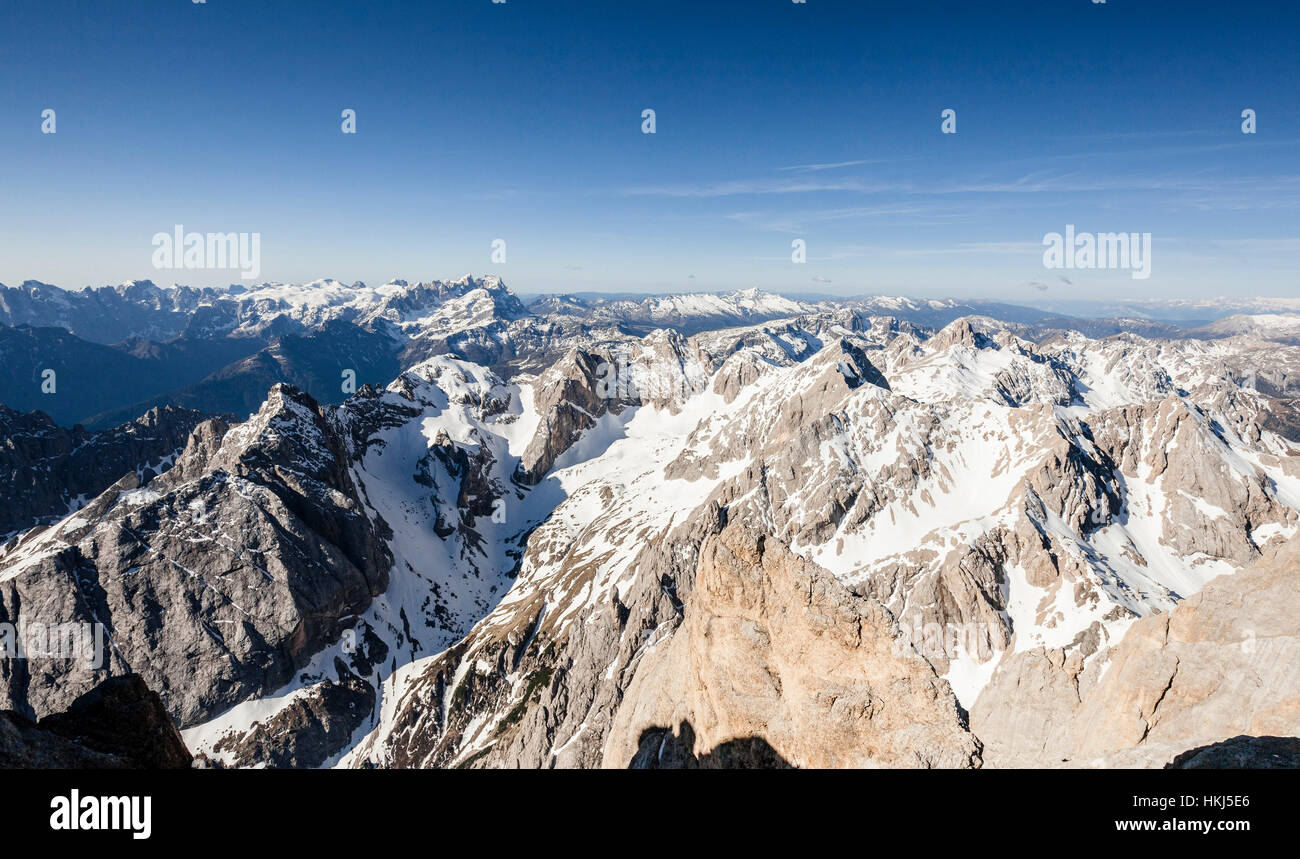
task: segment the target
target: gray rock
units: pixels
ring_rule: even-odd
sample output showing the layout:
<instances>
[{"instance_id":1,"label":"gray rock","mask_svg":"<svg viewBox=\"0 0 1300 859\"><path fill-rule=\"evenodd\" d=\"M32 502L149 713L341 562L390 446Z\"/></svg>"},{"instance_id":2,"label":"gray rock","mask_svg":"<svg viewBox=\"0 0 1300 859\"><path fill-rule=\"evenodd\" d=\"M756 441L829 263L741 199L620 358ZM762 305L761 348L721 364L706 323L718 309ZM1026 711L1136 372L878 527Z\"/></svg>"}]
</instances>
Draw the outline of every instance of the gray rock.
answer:
<instances>
[{"instance_id":1,"label":"gray rock","mask_svg":"<svg viewBox=\"0 0 1300 859\"><path fill-rule=\"evenodd\" d=\"M342 633L343 619L360 611L386 587L391 558L356 496L339 433L308 396L286 386L277 386L259 412L247 423L229 427L217 420L199 425L174 468L141 489L132 474L101 495L76 516L21 541L3 556L4 578L0 583L0 622L103 624L111 646L100 667L72 659L33 659L0 661L0 703L33 718L59 710L106 676L134 672L144 677L182 727L198 723L241 701L277 689L317 651Z\"/></svg>"}]
</instances>

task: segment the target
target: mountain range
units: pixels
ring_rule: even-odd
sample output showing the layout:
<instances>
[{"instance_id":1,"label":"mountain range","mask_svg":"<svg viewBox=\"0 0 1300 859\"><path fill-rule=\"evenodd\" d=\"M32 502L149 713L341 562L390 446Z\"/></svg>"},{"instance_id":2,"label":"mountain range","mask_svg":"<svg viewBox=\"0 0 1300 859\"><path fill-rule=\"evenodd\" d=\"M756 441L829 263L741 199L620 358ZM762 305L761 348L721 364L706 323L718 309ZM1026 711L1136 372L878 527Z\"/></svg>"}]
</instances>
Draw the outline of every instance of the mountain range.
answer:
<instances>
[{"instance_id":1,"label":"mountain range","mask_svg":"<svg viewBox=\"0 0 1300 859\"><path fill-rule=\"evenodd\" d=\"M1294 345L1300 342L1299 303L1281 299L1227 300L1215 305L1184 302L1132 302L1089 307L1110 312L1073 315L1001 302L891 298L789 298L752 289L731 293L608 298L590 294L534 296L526 305L495 277L467 277L451 282L408 283L399 279L376 287L325 280L302 284L233 285L227 288L160 287L148 280L70 291L29 280L19 287L0 286L0 376L7 406L23 411L42 410L62 424L101 429L124 423L159 405L198 408L244 416L255 411L273 382L288 381L323 402L336 403L365 382L382 386L417 361L434 354L452 354L487 366L536 370L582 338L647 334L666 327L685 335L846 308L863 317L884 316L936 328L963 316L984 316L1023 326L1019 332L1035 338L1051 330L1073 330L1096 337L1125 332L1158 337L1212 339L1247 333ZM353 373L350 387L342 383L344 369ZM53 392L45 381L54 372Z\"/></svg>"},{"instance_id":2,"label":"mountain range","mask_svg":"<svg viewBox=\"0 0 1300 859\"><path fill-rule=\"evenodd\" d=\"M983 301L782 296L758 291L637 297L545 294L524 302L495 276L350 286L332 280L211 290L133 283L70 292L34 282L0 290L0 466L8 475L0 535L0 623L99 623L110 644L101 665L55 659L0 660L0 705L19 726L0 753L129 676L136 699L156 695L187 747L170 757L224 767L962 767L1165 766L1235 738L1300 736L1300 315L1279 299L1190 306L1129 302L1100 317Z\"/></svg>"}]
</instances>

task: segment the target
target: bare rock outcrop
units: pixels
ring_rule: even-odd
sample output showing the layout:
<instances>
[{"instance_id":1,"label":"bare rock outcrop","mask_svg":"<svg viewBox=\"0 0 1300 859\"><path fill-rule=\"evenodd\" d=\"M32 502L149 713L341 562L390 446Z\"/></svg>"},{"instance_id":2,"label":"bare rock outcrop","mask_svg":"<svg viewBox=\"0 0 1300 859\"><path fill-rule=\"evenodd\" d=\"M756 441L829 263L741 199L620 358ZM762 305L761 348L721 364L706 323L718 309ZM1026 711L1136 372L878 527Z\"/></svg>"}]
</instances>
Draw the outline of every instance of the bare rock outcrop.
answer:
<instances>
[{"instance_id":1,"label":"bare rock outcrop","mask_svg":"<svg viewBox=\"0 0 1300 859\"><path fill-rule=\"evenodd\" d=\"M303 692L288 705L266 720L257 722L242 736L228 736L214 745L214 751L223 755L232 767L261 765L278 768L318 768L344 747L357 727L372 715L376 699L374 688L345 667L340 660L335 665L338 680L327 679Z\"/></svg>"},{"instance_id":2,"label":"bare rock outcrop","mask_svg":"<svg viewBox=\"0 0 1300 859\"><path fill-rule=\"evenodd\" d=\"M341 435L310 396L279 384L253 419L232 428L217 420L199 424L174 467L142 488L135 473L128 475L80 511L52 528L26 536L0 556L0 622L18 629L70 624L98 631L95 660L53 651L0 661L0 704L33 719L60 711L108 676L137 672L157 692L182 728L198 723L249 697L275 691L316 652L343 632L343 619L364 609L387 585L391 558L374 523L366 516L351 477Z\"/></svg>"},{"instance_id":3,"label":"bare rock outcrop","mask_svg":"<svg viewBox=\"0 0 1300 859\"><path fill-rule=\"evenodd\" d=\"M1007 656L972 709L971 729L982 739L988 764L999 766L1160 766L1188 750L1239 736L1300 736L1300 619L1294 610L1300 602L1300 545L1292 542L1249 569L1217 578L1172 610L1135 621L1119 643L1088 661L1077 650L1036 648Z\"/></svg>"},{"instance_id":4,"label":"bare rock outcrop","mask_svg":"<svg viewBox=\"0 0 1300 859\"><path fill-rule=\"evenodd\" d=\"M1256 737L1244 735L1210 745L1190 750L1179 755L1164 768L1168 769L1300 769L1300 737Z\"/></svg>"},{"instance_id":5,"label":"bare rock outcrop","mask_svg":"<svg viewBox=\"0 0 1300 859\"><path fill-rule=\"evenodd\" d=\"M49 715L35 723L12 711L0 711L0 768L43 768L111 769L134 768L159 769L189 768L192 758L157 694L150 691L139 675L131 674L106 680L73 702L66 711Z\"/></svg>"},{"instance_id":6,"label":"bare rock outcrop","mask_svg":"<svg viewBox=\"0 0 1300 859\"><path fill-rule=\"evenodd\" d=\"M195 427L208 416L202 413L170 406L152 409L137 419L114 428L91 433L80 425L64 429L42 412L20 413L0 405L0 541L8 534L56 520L109 487L126 474L137 473L142 484L166 470Z\"/></svg>"},{"instance_id":7,"label":"bare rock outcrop","mask_svg":"<svg viewBox=\"0 0 1300 859\"><path fill-rule=\"evenodd\" d=\"M790 552L785 546L737 522L705 542L683 628L644 659L612 727L604 755L607 765L631 761L643 746L642 732L658 725L691 724L695 735L694 753L699 756L739 739L759 738L783 760L800 767L965 767L979 764L980 745L966 729L953 693L925 662L897 644L898 629L890 613L876 600L853 595L826 572Z\"/></svg>"},{"instance_id":8,"label":"bare rock outcrop","mask_svg":"<svg viewBox=\"0 0 1300 859\"><path fill-rule=\"evenodd\" d=\"M549 471L559 457L566 451L607 412L619 413L630 403L617 396L619 381L617 365L604 356L574 348L540 377L535 386L535 406L540 418L539 426L524 452L519 465L521 482L534 485Z\"/></svg>"}]
</instances>

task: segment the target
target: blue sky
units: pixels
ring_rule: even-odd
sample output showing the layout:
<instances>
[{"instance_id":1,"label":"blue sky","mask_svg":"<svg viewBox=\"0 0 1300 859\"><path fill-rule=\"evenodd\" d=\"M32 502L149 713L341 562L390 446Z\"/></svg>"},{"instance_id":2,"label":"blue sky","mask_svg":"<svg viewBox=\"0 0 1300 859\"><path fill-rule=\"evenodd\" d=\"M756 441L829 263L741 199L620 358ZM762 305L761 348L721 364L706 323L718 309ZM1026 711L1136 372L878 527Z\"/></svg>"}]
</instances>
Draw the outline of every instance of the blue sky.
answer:
<instances>
[{"instance_id":1,"label":"blue sky","mask_svg":"<svg viewBox=\"0 0 1300 859\"><path fill-rule=\"evenodd\" d=\"M154 271L151 237L179 223L194 231L261 233L261 279L375 281L497 273L519 292L720 290L754 286L792 293L879 293L1014 299L1300 295L1300 13L1289 3L1051 0L1047 2L676 2L531 0L426 2L17 0L0 14L0 281L12 285L30 278L72 287L142 278L207 285L238 281L234 271ZM1056 272L1042 266L1042 237L1070 223L1080 231L1152 233L1152 277L1138 282L1125 271ZM357 110L357 135L340 133L342 109ZM957 135L940 134L940 112L957 111ZM1257 111L1258 134L1240 133L1244 108ZM57 110L57 134L39 133L45 108ZM789 261L794 238L807 240L807 264ZM507 240L507 264L491 263L491 241ZM657 111L657 134L640 133L644 108Z\"/></svg>"}]
</instances>

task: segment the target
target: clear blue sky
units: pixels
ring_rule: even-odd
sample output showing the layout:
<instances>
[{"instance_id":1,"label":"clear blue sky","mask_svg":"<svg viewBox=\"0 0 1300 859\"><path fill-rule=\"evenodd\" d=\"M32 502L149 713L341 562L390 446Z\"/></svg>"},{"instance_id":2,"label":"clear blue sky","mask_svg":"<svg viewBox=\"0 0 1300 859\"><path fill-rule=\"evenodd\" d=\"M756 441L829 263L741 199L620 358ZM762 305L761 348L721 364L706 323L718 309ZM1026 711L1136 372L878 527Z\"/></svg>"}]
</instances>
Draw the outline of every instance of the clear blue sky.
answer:
<instances>
[{"instance_id":1,"label":"clear blue sky","mask_svg":"<svg viewBox=\"0 0 1300 859\"><path fill-rule=\"evenodd\" d=\"M239 280L232 272L154 271L151 236L172 229L261 232L263 280L387 280L498 273L517 291L680 291L757 287L787 291L1001 297L1300 295L1300 15L1293 2L1174 2L1170 0L951 2L538 0L393 2L9 0L0 11L0 283L32 278L71 287L141 278L209 285ZM1042 237L1069 223L1084 231L1153 233L1152 277L1136 282L1125 272L1070 273L1070 285L1042 266ZM940 134L940 111L957 110L958 134ZM807 240L808 264L790 263L790 241ZM508 264L491 265L490 242L507 240ZM342 109L357 110L358 134L340 133ZM40 134L41 110L57 110L57 134ZM1257 110L1258 134L1241 134L1242 109ZM642 109L657 110L657 134L641 134Z\"/></svg>"}]
</instances>

